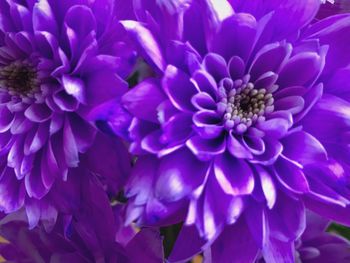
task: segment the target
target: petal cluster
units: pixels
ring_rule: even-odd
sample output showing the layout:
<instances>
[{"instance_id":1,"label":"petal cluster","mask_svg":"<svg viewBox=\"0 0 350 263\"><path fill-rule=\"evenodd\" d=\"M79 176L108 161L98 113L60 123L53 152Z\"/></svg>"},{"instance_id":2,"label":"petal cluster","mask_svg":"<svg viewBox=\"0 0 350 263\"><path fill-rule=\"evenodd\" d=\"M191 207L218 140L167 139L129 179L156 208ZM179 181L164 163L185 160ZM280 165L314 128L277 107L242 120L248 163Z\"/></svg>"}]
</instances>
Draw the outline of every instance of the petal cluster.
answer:
<instances>
[{"instance_id":1,"label":"petal cluster","mask_svg":"<svg viewBox=\"0 0 350 263\"><path fill-rule=\"evenodd\" d=\"M7 260L13 262L79 262L83 263L106 262L110 263L121 262L130 263L143 261L147 263L151 263L162 262L162 255L163 255L160 236L157 230L153 229L143 229L137 233L132 227L123 227L121 213L123 208L120 204L111 207L102 187L95 183L93 178L85 177L81 182L82 191L86 199L80 207L79 213L74 213L72 217L61 217L52 231L48 232L42 227L38 227L33 230L28 229L25 213L17 212L2 218L0 221L0 233L3 239L0 243L0 253Z\"/></svg>"},{"instance_id":2,"label":"petal cluster","mask_svg":"<svg viewBox=\"0 0 350 263\"><path fill-rule=\"evenodd\" d=\"M350 27L348 15L333 17L314 23L321 2L310 0L307 4L294 1L224 1L217 5L211 1L196 1L181 4L174 15L170 7L162 9L162 15L180 21L176 24L158 22L159 10L153 6L147 6L146 11L152 18L136 17L143 22L123 21L124 27L135 40L144 58L153 68L154 72L122 97L122 108L115 111L124 113L124 120L129 120L129 125L120 125L121 115L110 115L108 121L111 128L119 134L126 134L130 142L130 151L138 157L125 193L130 199L128 210L128 221L136 220L139 224L160 225L185 222L170 259L174 262L187 259L211 244L212 262L252 262L261 252L267 262L294 262L294 241L299 238L305 228L305 206L327 217L348 224L349 204L348 161L345 157L349 150L344 144L348 137L347 108L350 104L346 97L347 91L343 84L348 77L344 71L350 61L343 46ZM136 14L145 10L135 5ZM169 27L168 34L163 33L162 27ZM191 242L185 239L192 235Z\"/></svg>"},{"instance_id":3,"label":"petal cluster","mask_svg":"<svg viewBox=\"0 0 350 263\"><path fill-rule=\"evenodd\" d=\"M350 18L345 1L290 0L1 0L0 5L0 258L13 262L150 262L187 262L201 253L205 262L279 263L349 261L349 243L326 230L332 220L350 227Z\"/></svg>"},{"instance_id":4,"label":"petal cluster","mask_svg":"<svg viewBox=\"0 0 350 263\"><path fill-rule=\"evenodd\" d=\"M82 159L96 158L107 151L114 157L119 153L127 158L127 154L118 142L101 134L93 123L91 116L96 108L110 100L116 100L127 90L127 85L120 76L127 74L131 65L133 53L123 41L117 29L113 12L113 1L64 1L58 2L49 0L31 1L21 1L7 0L1 2L0 37L0 198L0 209L8 214L26 206L31 225L35 225L40 217L49 217L54 221L57 214L54 201L48 195L58 181L67 181L69 176L73 176L77 167L88 166L87 171L91 170L97 173L103 172L102 177L125 175L127 165L118 166L117 172L113 174L109 171L100 169L92 162L87 162ZM122 50L124 58L120 63Z\"/></svg>"}]
</instances>

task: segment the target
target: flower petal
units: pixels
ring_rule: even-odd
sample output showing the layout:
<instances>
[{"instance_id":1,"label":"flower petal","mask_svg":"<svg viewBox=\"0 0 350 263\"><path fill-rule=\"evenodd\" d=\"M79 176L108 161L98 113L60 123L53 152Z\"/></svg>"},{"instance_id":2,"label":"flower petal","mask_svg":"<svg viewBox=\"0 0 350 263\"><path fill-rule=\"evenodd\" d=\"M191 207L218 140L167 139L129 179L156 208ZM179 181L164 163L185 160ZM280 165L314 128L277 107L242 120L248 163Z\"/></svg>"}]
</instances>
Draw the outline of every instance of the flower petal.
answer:
<instances>
[{"instance_id":1,"label":"flower petal","mask_svg":"<svg viewBox=\"0 0 350 263\"><path fill-rule=\"evenodd\" d=\"M256 80L263 74L270 71L278 74L281 68L289 57L292 51L292 45L285 43L286 44L278 43L273 43L265 46L260 49L256 55L249 70L253 80Z\"/></svg>"},{"instance_id":2,"label":"flower petal","mask_svg":"<svg viewBox=\"0 0 350 263\"><path fill-rule=\"evenodd\" d=\"M141 49L145 55L147 60L151 63L155 65L161 70L165 70L165 63L163 55L157 42L151 32L140 23L135 21L128 20L121 23L125 28L135 40L139 45Z\"/></svg>"},{"instance_id":3,"label":"flower petal","mask_svg":"<svg viewBox=\"0 0 350 263\"><path fill-rule=\"evenodd\" d=\"M283 146L279 141L269 140L271 139L266 139L265 142L265 152L260 155L255 156L255 158L250 160L251 163L258 163L266 165L270 165L274 163L278 158L279 157L283 150Z\"/></svg>"},{"instance_id":4,"label":"flower petal","mask_svg":"<svg viewBox=\"0 0 350 263\"><path fill-rule=\"evenodd\" d=\"M277 99L274 104L276 110L279 111L288 111L293 114L293 115L301 112L304 108L305 103L303 98L300 96L288 96L290 97L286 97L279 99Z\"/></svg>"},{"instance_id":5,"label":"flower petal","mask_svg":"<svg viewBox=\"0 0 350 263\"><path fill-rule=\"evenodd\" d=\"M163 133L161 136L160 140L164 143L168 143L172 144L180 142L184 142L192 132L191 125L192 127L192 119L190 114L182 113L175 115L166 122L163 126Z\"/></svg>"},{"instance_id":6,"label":"flower petal","mask_svg":"<svg viewBox=\"0 0 350 263\"><path fill-rule=\"evenodd\" d=\"M286 134L290 127L290 123L286 119L278 118L274 118L269 120L257 123L256 128L257 128L265 133L270 138L280 138L284 136Z\"/></svg>"},{"instance_id":7,"label":"flower petal","mask_svg":"<svg viewBox=\"0 0 350 263\"><path fill-rule=\"evenodd\" d=\"M222 79L229 76L227 69L227 65L225 59L219 55L218 55L214 53L209 53L204 57L203 62L203 64L205 68L209 74L215 78L216 82L218 82Z\"/></svg>"},{"instance_id":8,"label":"flower petal","mask_svg":"<svg viewBox=\"0 0 350 263\"><path fill-rule=\"evenodd\" d=\"M157 123L158 122L157 113L157 107L166 99L165 95L161 90L159 81L152 79L147 79L136 86L124 95L122 99L123 106L129 111L136 117L145 120Z\"/></svg>"},{"instance_id":9,"label":"flower petal","mask_svg":"<svg viewBox=\"0 0 350 263\"><path fill-rule=\"evenodd\" d=\"M183 148L162 158L159 166L158 177L155 188L156 196L161 200L174 202L183 198L189 194L202 183L208 171L208 164L200 161L188 150Z\"/></svg>"},{"instance_id":10,"label":"flower petal","mask_svg":"<svg viewBox=\"0 0 350 263\"><path fill-rule=\"evenodd\" d=\"M84 82L81 79L72 77L67 75L64 75L62 78L62 83L65 90L69 95L73 96L81 103L86 103L86 99Z\"/></svg>"},{"instance_id":11,"label":"flower petal","mask_svg":"<svg viewBox=\"0 0 350 263\"><path fill-rule=\"evenodd\" d=\"M7 107L6 106L2 106L1 108L0 106L0 132L3 133L10 129L12 125L15 118L15 115L9 111Z\"/></svg>"},{"instance_id":12,"label":"flower petal","mask_svg":"<svg viewBox=\"0 0 350 263\"><path fill-rule=\"evenodd\" d=\"M340 68L349 64L350 60L350 55L346 51L348 47L344 44L350 41L350 15L340 15L338 16L330 17L313 24L313 25L306 30L304 37L311 39L318 39L321 45L329 45L329 49L327 57L327 62L325 66L325 73L331 72L335 69Z\"/></svg>"},{"instance_id":13,"label":"flower petal","mask_svg":"<svg viewBox=\"0 0 350 263\"><path fill-rule=\"evenodd\" d=\"M31 121L41 123L46 121L51 117L52 113L52 111L45 105L47 104L31 104L24 113L27 118Z\"/></svg>"},{"instance_id":14,"label":"flower petal","mask_svg":"<svg viewBox=\"0 0 350 263\"><path fill-rule=\"evenodd\" d=\"M33 9L33 27L35 31L46 31L51 33L55 35L57 35L58 31L58 27L55 20L55 16L51 7L48 1L46 0L39 0L35 5Z\"/></svg>"},{"instance_id":15,"label":"flower petal","mask_svg":"<svg viewBox=\"0 0 350 263\"><path fill-rule=\"evenodd\" d=\"M85 92L86 94L87 104L94 106L100 105L112 99L119 97L127 91L128 86L126 82L120 77L116 74L114 68L103 68L99 71L86 75L86 88Z\"/></svg>"},{"instance_id":16,"label":"flower petal","mask_svg":"<svg viewBox=\"0 0 350 263\"><path fill-rule=\"evenodd\" d=\"M296 165L283 158L279 158L276 162L274 166L276 173L275 175L280 183L289 190L296 193L305 193L309 192L309 187L308 182L301 168L296 166Z\"/></svg>"},{"instance_id":17,"label":"flower petal","mask_svg":"<svg viewBox=\"0 0 350 263\"><path fill-rule=\"evenodd\" d=\"M296 56L291 57L284 67L282 69L279 75L279 78L277 82L281 87L304 85L311 84L319 76L323 69L325 62L325 54L321 53L320 55L315 52L304 52L294 55Z\"/></svg>"},{"instance_id":18,"label":"flower petal","mask_svg":"<svg viewBox=\"0 0 350 263\"><path fill-rule=\"evenodd\" d=\"M198 89L199 90L208 94L214 99L216 98L217 90L217 85L215 80L211 75L206 72L202 70L198 70L193 73L192 78Z\"/></svg>"},{"instance_id":19,"label":"flower petal","mask_svg":"<svg viewBox=\"0 0 350 263\"><path fill-rule=\"evenodd\" d=\"M184 225L181 230L169 257L169 262L177 262L184 261L192 259L195 255L199 253L206 242L206 240L200 236L196 227L196 226L192 225L190 226ZM187 237L191 237L190 239Z\"/></svg>"},{"instance_id":20,"label":"flower petal","mask_svg":"<svg viewBox=\"0 0 350 263\"><path fill-rule=\"evenodd\" d=\"M25 191L22 182L18 181L15 174L13 168L5 167L1 173L0 178L0 209L8 213L14 212L23 206L25 198Z\"/></svg>"},{"instance_id":21,"label":"flower petal","mask_svg":"<svg viewBox=\"0 0 350 263\"><path fill-rule=\"evenodd\" d=\"M279 191L277 201L273 209L269 210L266 210L267 220L269 224L271 237L275 238L281 241L286 242L293 241L301 235L305 229L306 223L305 210L303 202L300 200L296 200L283 192Z\"/></svg>"},{"instance_id":22,"label":"flower petal","mask_svg":"<svg viewBox=\"0 0 350 263\"><path fill-rule=\"evenodd\" d=\"M227 148L230 153L235 157L241 159L250 159L253 157L251 151L247 148L245 146L242 142L238 140L232 132L229 132L228 136L227 137Z\"/></svg>"},{"instance_id":23,"label":"flower petal","mask_svg":"<svg viewBox=\"0 0 350 263\"><path fill-rule=\"evenodd\" d=\"M243 144L252 154L256 155L260 155L264 153L265 151L265 143L263 139L258 137L250 136L244 136L242 139Z\"/></svg>"},{"instance_id":24,"label":"flower petal","mask_svg":"<svg viewBox=\"0 0 350 263\"><path fill-rule=\"evenodd\" d=\"M300 132L295 132L291 134L285 138L281 141L284 147L283 154L290 159L296 161L302 165L306 165L310 163L318 162L322 162L327 160L327 155L326 151L320 142L314 137L308 133L302 131L298 131Z\"/></svg>"},{"instance_id":25,"label":"flower petal","mask_svg":"<svg viewBox=\"0 0 350 263\"><path fill-rule=\"evenodd\" d=\"M186 141L186 145L199 160L206 161L211 159L215 156L220 154L224 152L226 148L226 143L224 138L223 137L214 139L204 139L199 136L193 136L193 137Z\"/></svg>"},{"instance_id":26,"label":"flower petal","mask_svg":"<svg viewBox=\"0 0 350 263\"><path fill-rule=\"evenodd\" d=\"M242 78L244 74L245 70L245 62L238 56L232 56L234 57L230 58L228 65L229 72L232 79L232 80L236 80Z\"/></svg>"},{"instance_id":27,"label":"flower petal","mask_svg":"<svg viewBox=\"0 0 350 263\"><path fill-rule=\"evenodd\" d=\"M217 106L214 100L208 93L204 92L199 92L201 93L198 93L192 97L192 104L199 110L208 110L215 111L217 108Z\"/></svg>"},{"instance_id":28,"label":"flower petal","mask_svg":"<svg viewBox=\"0 0 350 263\"><path fill-rule=\"evenodd\" d=\"M180 70L170 64L166 69L164 75L164 79L163 77L162 83L164 90L174 105L176 107L180 110L187 111L193 111L194 107L191 102L191 98L198 92L197 90L190 80L189 76Z\"/></svg>"},{"instance_id":29,"label":"flower petal","mask_svg":"<svg viewBox=\"0 0 350 263\"><path fill-rule=\"evenodd\" d=\"M258 252L258 247L244 219L242 217L238 222L232 225L225 228L223 232L220 236L213 244L211 248L211 258L212 262L229 262L228 259L232 262L254 262L257 256Z\"/></svg>"},{"instance_id":30,"label":"flower petal","mask_svg":"<svg viewBox=\"0 0 350 263\"><path fill-rule=\"evenodd\" d=\"M239 13L231 16L226 19L222 22L217 34L214 38L212 48L211 46L210 50L219 54L224 57L227 61L234 56L239 56L245 62L253 49L256 32L257 24L255 17L247 13Z\"/></svg>"},{"instance_id":31,"label":"flower petal","mask_svg":"<svg viewBox=\"0 0 350 263\"><path fill-rule=\"evenodd\" d=\"M277 194L277 189L273 180L271 176L267 170L261 166L255 166L255 168L260 178L260 181L263 192L266 199L268 208L271 209L273 208L276 202Z\"/></svg>"},{"instance_id":32,"label":"flower petal","mask_svg":"<svg viewBox=\"0 0 350 263\"><path fill-rule=\"evenodd\" d=\"M71 125L68 119L67 117L64 123L63 134L63 147L65 159L66 162L69 167L77 167L79 162L79 158L78 147L75 137L73 133Z\"/></svg>"},{"instance_id":33,"label":"flower petal","mask_svg":"<svg viewBox=\"0 0 350 263\"><path fill-rule=\"evenodd\" d=\"M55 103L61 110L66 111L74 111L78 109L79 105L79 103L76 98L68 94L64 90L60 90L53 95L53 100Z\"/></svg>"},{"instance_id":34,"label":"flower petal","mask_svg":"<svg viewBox=\"0 0 350 263\"><path fill-rule=\"evenodd\" d=\"M35 129L31 130L26 136L24 144L24 153L25 155L29 155L38 152L46 143L49 136L49 125L48 123L44 123L40 125Z\"/></svg>"},{"instance_id":35,"label":"flower petal","mask_svg":"<svg viewBox=\"0 0 350 263\"><path fill-rule=\"evenodd\" d=\"M328 203L319 201L311 195L309 196L305 196L303 199L304 202L306 207L312 211L322 216L331 220L333 220L347 226L350 226L350 206L343 207L341 206Z\"/></svg>"},{"instance_id":36,"label":"flower petal","mask_svg":"<svg viewBox=\"0 0 350 263\"><path fill-rule=\"evenodd\" d=\"M227 193L233 195L238 195L251 194L254 188L254 178L253 173L246 161L234 158L230 154L226 153L216 157L214 164L214 170L216 178L223 190Z\"/></svg>"}]
</instances>

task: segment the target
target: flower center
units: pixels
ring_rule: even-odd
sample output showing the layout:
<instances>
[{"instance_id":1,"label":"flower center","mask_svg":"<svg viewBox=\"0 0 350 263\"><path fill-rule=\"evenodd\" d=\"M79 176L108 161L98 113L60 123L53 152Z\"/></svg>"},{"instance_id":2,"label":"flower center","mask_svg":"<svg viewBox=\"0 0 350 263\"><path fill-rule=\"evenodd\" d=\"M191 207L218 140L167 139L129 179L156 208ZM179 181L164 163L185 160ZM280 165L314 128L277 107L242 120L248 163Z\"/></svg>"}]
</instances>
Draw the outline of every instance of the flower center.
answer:
<instances>
[{"instance_id":1,"label":"flower center","mask_svg":"<svg viewBox=\"0 0 350 263\"><path fill-rule=\"evenodd\" d=\"M36 67L31 64L31 63L23 61L16 61L4 67L0 67L0 87L5 89L12 95L29 96L39 89L39 82Z\"/></svg>"},{"instance_id":2,"label":"flower center","mask_svg":"<svg viewBox=\"0 0 350 263\"><path fill-rule=\"evenodd\" d=\"M259 89L255 88L253 83L242 80L231 81L233 80L226 78L220 82L219 95L219 101L217 105L218 112L223 115L226 130L234 129L237 133L242 134L251 126L256 122L265 120L265 114L274 111L274 100L273 95L263 88Z\"/></svg>"}]
</instances>

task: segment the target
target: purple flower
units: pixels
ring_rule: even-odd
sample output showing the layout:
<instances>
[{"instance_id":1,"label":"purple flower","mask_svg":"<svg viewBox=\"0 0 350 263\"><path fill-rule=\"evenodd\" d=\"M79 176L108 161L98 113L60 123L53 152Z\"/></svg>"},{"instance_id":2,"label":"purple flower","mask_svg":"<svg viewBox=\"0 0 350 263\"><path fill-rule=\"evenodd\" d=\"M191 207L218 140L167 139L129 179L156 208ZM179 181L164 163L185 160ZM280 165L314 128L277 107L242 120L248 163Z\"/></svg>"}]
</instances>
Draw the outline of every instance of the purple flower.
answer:
<instances>
[{"instance_id":1,"label":"purple flower","mask_svg":"<svg viewBox=\"0 0 350 263\"><path fill-rule=\"evenodd\" d=\"M130 262L163 263L162 256L162 241L159 233L154 229L142 229L137 233L130 227L124 227L122 221L122 206L116 205L112 208L106 195L102 187L91 177L86 176L81 182L82 192L85 200L79 208L79 212L73 214L72 217L66 216L60 217L54 229L48 233L40 225L30 231L27 226L26 215L22 212L16 212L5 217L0 220L0 235L7 241L0 243L0 254L9 262L67 262L90 263L99 262L114 263L121 262L126 263Z\"/></svg>"},{"instance_id":2,"label":"purple flower","mask_svg":"<svg viewBox=\"0 0 350 263\"><path fill-rule=\"evenodd\" d=\"M350 15L329 18L311 25L320 7L320 0L213 1L144 1L134 6L136 17L141 22L123 21L123 25L139 46L139 53L154 69L154 76L143 81L122 97L123 109L115 108L108 121L111 128L120 134L127 120L131 120L127 132L130 142L130 151L138 157L125 193L131 199L128 208L128 222L135 220L142 225L167 225L183 221L184 225L169 261L184 261L211 245L212 262L253 262L261 252L267 262L294 262L294 242L305 230L305 206L326 217L350 225L349 159L350 75L347 66L350 62Z\"/></svg>"},{"instance_id":3,"label":"purple flower","mask_svg":"<svg viewBox=\"0 0 350 263\"><path fill-rule=\"evenodd\" d=\"M346 0L337 0L333 2L335 3L330 3L328 2L324 4L326 5L322 5L317 16L318 19L321 19L329 16L338 14L347 13L350 11L350 2Z\"/></svg>"},{"instance_id":4,"label":"purple flower","mask_svg":"<svg viewBox=\"0 0 350 263\"><path fill-rule=\"evenodd\" d=\"M325 232L330 224L329 221L313 213L307 212L307 223L305 231L301 237L296 243L297 257L297 262L309 263L320 262L329 262L330 259L335 262L344 263L350 261L350 245L349 241L333 233Z\"/></svg>"},{"instance_id":5,"label":"purple flower","mask_svg":"<svg viewBox=\"0 0 350 263\"><path fill-rule=\"evenodd\" d=\"M326 263L331 261L334 262L344 263L349 261L350 257L349 253L350 251L350 245L349 241L333 233L326 232L327 228L329 227L330 223L329 221L311 212L307 211L306 216L307 216L306 221L307 223L305 231L301 237L295 242L296 256L296 262L301 263L309 263L324 262ZM266 262L262 259L260 259L256 262Z\"/></svg>"},{"instance_id":6,"label":"purple flower","mask_svg":"<svg viewBox=\"0 0 350 263\"><path fill-rule=\"evenodd\" d=\"M54 221L57 214L56 207L68 193L69 185L75 183L61 184L62 180L66 181L76 173L78 165L84 167L86 173L91 172L99 173L106 181L113 182L114 188L121 183L116 179L126 174L129 160L122 144L118 141L101 134L91 122L97 109L109 101L117 100L127 90L127 85L117 74L123 77L127 74L133 61L133 52L123 41L123 36L115 21L113 2L108 0L84 1L63 1L45 0L31 1L9 0L0 2L0 175L0 210L10 213L24 206L26 207L31 227L35 225L40 217ZM55 188L55 193L49 194Z\"/></svg>"}]
</instances>

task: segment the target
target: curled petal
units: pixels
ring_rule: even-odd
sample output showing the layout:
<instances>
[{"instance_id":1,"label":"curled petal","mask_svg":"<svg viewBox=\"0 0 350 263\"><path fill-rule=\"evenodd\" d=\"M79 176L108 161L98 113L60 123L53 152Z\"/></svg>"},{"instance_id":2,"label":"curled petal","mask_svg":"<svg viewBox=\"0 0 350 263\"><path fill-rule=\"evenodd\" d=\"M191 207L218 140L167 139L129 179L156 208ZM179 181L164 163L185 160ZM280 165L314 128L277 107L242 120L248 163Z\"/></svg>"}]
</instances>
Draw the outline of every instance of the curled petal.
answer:
<instances>
[{"instance_id":1,"label":"curled petal","mask_svg":"<svg viewBox=\"0 0 350 263\"><path fill-rule=\"evenodd\" d=\"M208 93L204 92L200 92L192 97L192 104L199 110L209 110L213 111L217 108L216 104L214 100Z\"/></svg>"},{"instance_id":2,"label":"curled petal","mask_svg":"<svg viewBox=\"0 0 350 263\"><path fill-rule=\"evenodd\" d=\"M288 111L294 115L295 114L299 113L304 109L304 105L305 103L303 98L299 96L291 96L283 98L276 100L276 101L274 105L276 110L281 111Z\"/></svg>"},{"instance_id":3,"label":"curled petal","mask_svg":"<svg viewBox=\"0 0 350 263\"><path fill-rule=\"evenodd\" d=\"M28 107L24 114L30 120L34 122L44 122L48 120L51 116L52 115L52 111L44 104L32 104L32 105Z\"/></svg>"},{"instance_id":4,"label":"curled petal","mask_svg":"<svg viewBox=\"0 0 350 263\"><path fill-rule=\"evenodd\" d=\"M228 67L230 75L233 80L239 79L243 77L245 70L245 62L238 56L234 56L229 60Z\"/></svg>"},{"instance_id":5,"label":"curled petal","mask_svg":"<svg viewBox=\"0 0 350 263\"><path fill-rule=\"evenodd\" d=\"M205 71L201 70L198 70L193 74L192 79L200 91L205 92L211 96L214 100L216 98L217 88L217 83L213 77Z\"/></svg>"},{"instance_id":6,"label":"curled petal","mask_svg":"<svg viewBox=\"0 0 350 263\"><path fill-rule=\"evenodd\" d=\"M33 26L35 31L45 31L50 32L55 35L57 35L58 29L58 27L54 18L55 16L51 7L48 1L46 0L39 0L35 5L33 9Z\"/></svg>"},{"instance_id":7,"label":"curled petal","mask_svg":"<svg viewBox=\"0 0 350 263\"><path fill-rule=\"evenodd\" d=\"M284 136L287 132L290 127L290 123L285 119L279 118L274 118L269 120L268 120L257 124L256 127L262 131L267 134L268 137L273 138L280 138Z\"/></svg>"},{"instance_id":8,"label":"curled petal","mask_svg":"<svg viewBox=\"0 0 350 263\"><path fill-rule=\"evenodd\" d=\"M258 163L266 165L270 165L274 163L278 158L282 152L283 150L283 146L279 141L275 141L270 139L266 139L268 140L265 140L265 151L261 155L255 156L255 158L250 160L251 163Z\"/></svg>"},{"instance_id":9,"label":"curled petal","mask_svg":"<svg viewBox=\"0 0 350 263\"><path fill-rule=\"evenodd\" d=\"M81 103L86 103L85 87L83 82L81 79L77 78L73 78L69 76L66 75L62 77L62 80L63 86L65 90L69 95L73 96Z\"/></svg>"},{"instance_id":10,"label":"curled petal","mask_svg":"<svg viewBox=\"0 0 350 263\"><path fill-rule=\"evenodd\" d=\"M218 82L222 79L229 76L225 59L219 55L213 53L209 53L204 57L203 62L205 68L210 74L210 75L214 77L217 82Z\"/></svg>"},{"instance_id":11,"label":"curled petal","mask_svg":"<svg viewBox=\"0 0 350 263\"><path fill-rule=\"evenodd\" d=\"M248 136L244 136L242 140L243 144L252 154L256 155L260 155L264 153L265 149L265 143L263 139L258 137Z\"/></svg>"},{"instance_id":12,"label":"curled petal","mask_svg":"<svg viewBox=\"0 0 350 263\"><path fill-rule=\"evenodd\" d=\"M221 154L225 151L226 147L225 139L223 137L214 139L204 139L199 136L193 136L193 137L186 141L186 145L192 152L199 159L204 161L212 159L215 156Z\"/></svg>"},{"instance_id":13,"label":"curled petal","mask_svg":"<svg viewBox=\"0 0 350 263\"><path fill-rule=\"evenodd\" d=\"M285 63L289 57L292 51L292 47L290 44L272 43L274 44L269 44L261 48L256 55L253 61L249 71L251 75L253 80L256 80L263 74L270 71L278 74L281 68Z\"/></svg>"},{"instance_id":14,"label":"curled petal","mask_svg":"<svg viewBox=\"0 0 350 263\"><path fill-rule=\"evenodd\" d=\"M294 164L283 158L281 158L275 163L274 167L276 172L276 176L280 183L289 190L296 193L307 193L309 190L309 185L305 175L300 167L299 167Z\"/></svg>"},{"instance_id":15,"label":"curled petal","mask_svg":"<svg viewBox=\"0 0 350 263\"><path fill-rule=\"evenodd\" d=\"M290 159L296 161L302 165L306 165L310 163L317 162L323 162L327 160L327 155L326 151L323 146L316 138L309 134L303 131L299 131L291 134L285 138L281 141L284 147L283 154Z\"/></svg>"},{"instance_id":16,"label":"curled petal","mask_svg":"<svg viewBox=\"0 0 350 263\"><path fill-rule=\"evenodd\" d=\"M235 137L235 136L231 131L228 135L227 140L227 148L230 153L235 157L237 158L250 159L252 158L252 154L250 150L247 148L246 148L244 144Z\"/></svg>"},{"instance_id":17,"label":"curled petal","mask_svg":"<svg viewBox=\"0 0 350 263\"><path fill-rule=\"evenodd\" d=\"M325 53L318 54L314 52L304 52L296 55L289 60L280 72L278 81L277 83L282 87L297 85L304 85L312 83L319 76L323 69L325 62Z\"/></svg>"}]
</instances>

